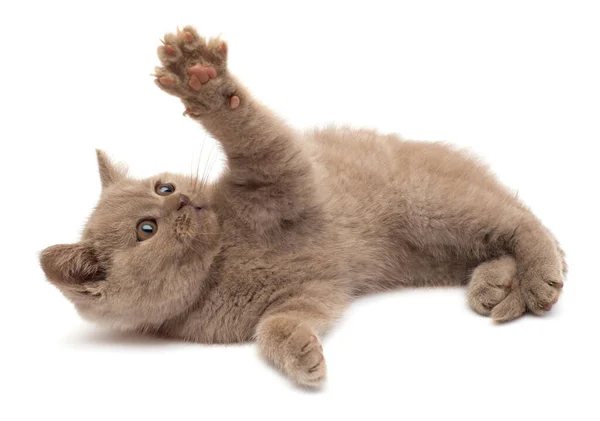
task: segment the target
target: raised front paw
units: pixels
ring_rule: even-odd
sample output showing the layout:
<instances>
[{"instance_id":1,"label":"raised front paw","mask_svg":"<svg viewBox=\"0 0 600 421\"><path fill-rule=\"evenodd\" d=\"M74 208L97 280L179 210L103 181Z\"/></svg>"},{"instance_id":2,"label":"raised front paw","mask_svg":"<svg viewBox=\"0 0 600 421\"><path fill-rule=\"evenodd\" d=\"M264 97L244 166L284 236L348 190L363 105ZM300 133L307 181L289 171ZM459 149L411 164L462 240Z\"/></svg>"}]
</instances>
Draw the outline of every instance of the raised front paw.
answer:
<instances>
[{"instance_id":1,"label":"raised front paw","mask_svg":"<svg viewBox=\"0 0 600 421\"><path fill-rule=\"evenodd\" d=\"M219 39L212 39L206 40L198 34L194 28L187 26L181 31L165 35L162 46L158 47L158 55L163 65L155 69L156 84L165 91L182 99L186 107L186 114L200 116L224 107L231 109L237 108L240 103L239 97L235 95L236 89L235 83L227 71L227 44Z\"/></svg>"}]
</instances>

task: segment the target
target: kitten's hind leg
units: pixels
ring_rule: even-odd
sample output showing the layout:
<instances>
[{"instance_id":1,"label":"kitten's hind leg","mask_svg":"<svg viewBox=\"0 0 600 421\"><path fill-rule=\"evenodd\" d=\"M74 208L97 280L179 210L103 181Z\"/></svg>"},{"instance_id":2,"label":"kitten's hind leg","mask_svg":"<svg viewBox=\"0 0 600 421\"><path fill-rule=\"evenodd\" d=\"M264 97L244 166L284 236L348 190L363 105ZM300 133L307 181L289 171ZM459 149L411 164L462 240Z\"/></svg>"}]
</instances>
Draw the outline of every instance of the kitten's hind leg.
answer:
<instances>
[{"instance_id":1,"label":"kitten's hind leg","mask_svg":"<svg viewBox=\"0 0 600 421\"><path fill-rule=\"evenodd\" d=\"M495 306L493 301L498 299L497 295L490 301L489 295L493 295L492 289L485 289L486 294L478 296L485 297L488 307L492 306L490 313L493 318L498 321L507 321L515 318L522 314L524 308L537 315L541 315L551 310L552 306L558 301L563 285L563 279L566 272L566 265L563 253L556 240L548 230L531 214L521 214L509 219L517 222L516 226L511 235L506 241L505 247L510 254L514 256L515 265L511 265L511 274L514 268L516 275L511 285L511 292ZM473 272L472 289L482 284L482 279L495 277L492 262L488 267L484 262L478 275L477 269ZM483 313L482 307L473 307ZM498 265L497 273L502 273Z\"/></svg>"},{"instance_id":2,"label":"kitten's hind leg","mask_svg":"<svg viewBox=\"0 0 600 421\"><path fill-rule=\"evenodd\" d=\"M508 320L518 316L518 311L522 306L521 299L529 311L537 315L542 315L549 311L559 298L566 269L564 254L550 231L542 225L540 221L514 197L488 189L482 189L473 182L464 183L457 180L450 184L437 186L431 183L426 204L421 204L420 213L409 213L410 218L406 223L412 227L406 233L406 238L418 247L429 249L432 254L443 255L449 249L455 253L482 261L507 254L514 256L516 263L516 280L520 289L512 287L509 296L514 298L491 312L495 320ZM447 200L448 197L458 198L454 200Z\"/></svg>"},{"instance_id":3,"label":"kitten's hind leg","mask_svg":"<svg viewBox=\"0 0 600 421\"><path fill-rule=\"evenodd\" d=\"M522 315L526 311L525 303L521 295L517 278L517 263L514 257L506 255L500 258L484 262L475 268L471 275L467 294L469 305L477 312L483 315L490 316L496 321L501 322L509 321Z\"/></svg>"}]
</instances>

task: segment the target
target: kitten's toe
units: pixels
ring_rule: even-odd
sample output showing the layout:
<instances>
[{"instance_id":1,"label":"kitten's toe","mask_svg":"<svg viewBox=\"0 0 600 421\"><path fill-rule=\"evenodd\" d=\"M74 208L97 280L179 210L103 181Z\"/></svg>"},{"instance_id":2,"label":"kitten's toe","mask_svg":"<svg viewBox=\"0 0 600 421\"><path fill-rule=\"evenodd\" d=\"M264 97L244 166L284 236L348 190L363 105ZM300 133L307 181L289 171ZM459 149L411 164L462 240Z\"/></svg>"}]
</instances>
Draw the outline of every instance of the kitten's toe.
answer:
<instances>
[{"instance_id":1,"label":"kitten's toe","mask_svg":"<svg viewBox=\"0 0 600 421\"><path fill-rule=\"evenodd\" d=\"M494 307L491 312L491 316L495 322L502 323L516 319L525 313L526 309L525 302L518 288L512 291L508 296Z\"/></svg>"},{"instance_id":2,"label":"kitten's toe","mask_svg":"<svg viewBox=\"0 0 600 421\"><path fill-rule=\"evenodd\" d=\"M320 387L326 376L326 363L323 354L321 345L317 337L313 334L311 330L300 327L288 338L287 347L286 369L295 382L303 386L314 387Z\"/></svg>"},{"instance_id":3,"label":"kitten's toe","mask_svg":"<svg viewBox=\"0 0 600 421\"><path fill-rule=\"evenodd\" d=\"M178 35L182 42L182 46L185 50L190 51L195 50L199 48L205 44L204 38L200 36L194 27L190 26L185 26L182 31L178 31Z\"/></svg>"},{"instance_id":4,"label":"kitten's toe","mask_svg":"<svg viewBox=\"0 0 600 421\"><path fill-rule=\"evenodd\" d=\"M182 52L179 46L179 41L176 35L171 34L167 34L162 41L163 45L159 46L157 49L157 53L161 61L165 66L173 64L181 60L182 56Z\"/></svg>"},{"instance_id":5,"label":"kitten's toe","mask_svg":"<svg viewBox=\"0 0 600 421\"><path fill-rule=\"evenodd\" d=\"M470 305L474 310L483 315L491 315L496 306L502 302L509 294L513 285L516 272L516 262L511 256L506 256L498 259L482 263L473 271L468 289L468 301Z\"/></svg>"},{"instance_id":6,"label":"kitten's toe","mask_svg":"<svg viewBox=\"0 0 600 421\"><path fill-rule=\"evenodd\" d=\"M533 277L525 277L521 282L521 291L528 309L533 313L537 315L541 315L551 310L553 305L558 301L563 285L562 279L558 276L546 279L539 276Z\"/></svg>"},{"instance_id":7,"label":"kitten's toe","mask_svg":"<svg viewBox=\"0 0 600 421\"><path fill-rule=\"evenodd\" d=\"M181 88L181 82L178 76L165 70L164 68L156 67L154 76L155 78L155 83L162 89L172 94L176 94Z\"/></svg>"},{"instance_id":8,"label":"kitten's toe","mask_svg":"<svg viewBox=\"0 0 600 421\"><path fill-rule=\"evenodd\" d=\"M508 288L499 287L486 284L478 285L469 289L468 298L470 306L479 313L486 316L491 314L493 309L507 297L509 292Z\"/></svg>"},{"instance_id":9,"label":"kitten's toe","mask_svg":"<svg viewBox=\"0 0 600 421\"><path fill-rule=\"evenodd\" d=\"M180 43L181 48L188 54L194 54L195 52L206 51L206 41L196 30L193 26L185 26L182 31L177 33Z\"/></svg>"}]
</instances>

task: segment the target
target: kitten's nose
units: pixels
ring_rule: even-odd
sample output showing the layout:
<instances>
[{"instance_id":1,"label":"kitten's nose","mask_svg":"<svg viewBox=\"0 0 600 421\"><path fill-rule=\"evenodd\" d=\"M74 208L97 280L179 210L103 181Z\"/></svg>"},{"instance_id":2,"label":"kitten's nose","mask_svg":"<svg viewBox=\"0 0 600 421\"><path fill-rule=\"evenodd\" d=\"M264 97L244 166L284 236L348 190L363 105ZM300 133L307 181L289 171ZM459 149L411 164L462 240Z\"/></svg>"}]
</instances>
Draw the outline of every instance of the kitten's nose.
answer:
<instances>
[{"instance_id":1,"label":"kitten's nose","mask_svg":"<svg viewBox=\"0 0 600 421\"><path fill-rule=\"evenodd\" d=\"M180 194L179 196L178 207L177 209L179 210L185 206L191 204L189 197L184 194Z\"/></svg>"}]
</instances>

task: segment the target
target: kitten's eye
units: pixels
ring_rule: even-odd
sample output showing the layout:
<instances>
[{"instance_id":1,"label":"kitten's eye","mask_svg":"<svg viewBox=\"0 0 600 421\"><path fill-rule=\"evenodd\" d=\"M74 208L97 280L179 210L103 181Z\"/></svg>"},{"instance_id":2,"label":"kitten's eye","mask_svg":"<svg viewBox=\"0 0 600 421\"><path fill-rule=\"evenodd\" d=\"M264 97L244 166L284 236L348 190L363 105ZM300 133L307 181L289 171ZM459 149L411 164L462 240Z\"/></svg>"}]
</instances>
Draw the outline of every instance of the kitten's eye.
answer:
<instances>
[{"instance_id":1,"label":"kitten's eye","mask_svg":"<svg viewBox=\"0 0 600 421\"><path fill-rule=\"evenodd\" d=\"M146 240L150 238L156 234L158 228L156 222L153 220L141 220L137 225L137 237L138 241L142 241Z\"/></svg>"},{"instance_id":2,"label":"kitten's eye","mask_svg":"<svg viewBox=\"0 0 600 421\"><path fill-rule=\"evenodd\" d=\"M172 194L175 190L175 186L173 184L169 183L160 183L156 185L155 190L155 191L158 195L165 196Z\"/></svg>"}]
</instances>

